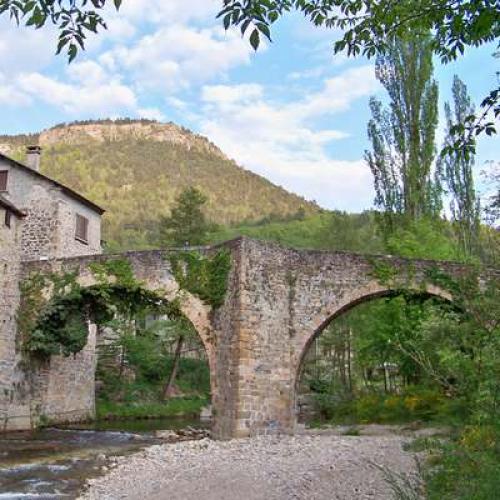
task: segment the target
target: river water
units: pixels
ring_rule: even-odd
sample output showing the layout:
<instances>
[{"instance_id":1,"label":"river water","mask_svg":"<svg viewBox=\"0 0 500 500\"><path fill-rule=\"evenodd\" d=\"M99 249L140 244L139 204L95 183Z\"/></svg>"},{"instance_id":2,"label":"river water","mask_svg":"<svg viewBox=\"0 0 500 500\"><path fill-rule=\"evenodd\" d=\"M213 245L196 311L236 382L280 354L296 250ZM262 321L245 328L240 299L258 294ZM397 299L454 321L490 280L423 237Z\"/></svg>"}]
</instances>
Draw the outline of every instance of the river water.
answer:
<instances>
[{"instance_id":1,"label":"river water","mask_svg":"<svg viewBox=\"0 0 500 500\"><path fill-rule=\"evenodd\" d=\"M205 426L198 420L176 419L141 420L112 422L97 422L76 427L50 428L31 433L13 433L0 436L0 500L31 500L72 499L77 498L86 479L100 475L106 460L105 456L126 455L140 450L148 446L161 442L155 435L154 430L181 429L189 426L195 428Z\"/></svg>"}]
</instances>

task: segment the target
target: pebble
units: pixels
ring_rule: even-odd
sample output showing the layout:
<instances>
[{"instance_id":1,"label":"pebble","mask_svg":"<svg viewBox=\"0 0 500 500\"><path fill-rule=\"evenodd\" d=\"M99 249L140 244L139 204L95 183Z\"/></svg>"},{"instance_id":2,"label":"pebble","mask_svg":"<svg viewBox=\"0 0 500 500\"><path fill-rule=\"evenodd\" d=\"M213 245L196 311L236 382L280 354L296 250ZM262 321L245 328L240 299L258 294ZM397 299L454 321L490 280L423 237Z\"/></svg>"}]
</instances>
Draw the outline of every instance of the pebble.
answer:
<instances>
[{"instance_id":1,"label":"pebble","mask_svg":"<svg viewBox=\"0 0 500 500\"><path fill-rule=\"evenodd\" d=\"M395 435L381 436L362 436L312 435L302 434L294 437L263 437L226 441L213 441L206 437L193 441L185 441L152 446L137 454L115 459L115 465L102 477L89 481L81 500L113 500L118 499L181 500L233 500L238 497L247 500L327 500L336 499L345 500L358 499L385 500L392 497L391 490L379 469L372 465L376 463L397 473L416 474L414 455L403 450L404 437Z\"/></svg>"}]
</instances>

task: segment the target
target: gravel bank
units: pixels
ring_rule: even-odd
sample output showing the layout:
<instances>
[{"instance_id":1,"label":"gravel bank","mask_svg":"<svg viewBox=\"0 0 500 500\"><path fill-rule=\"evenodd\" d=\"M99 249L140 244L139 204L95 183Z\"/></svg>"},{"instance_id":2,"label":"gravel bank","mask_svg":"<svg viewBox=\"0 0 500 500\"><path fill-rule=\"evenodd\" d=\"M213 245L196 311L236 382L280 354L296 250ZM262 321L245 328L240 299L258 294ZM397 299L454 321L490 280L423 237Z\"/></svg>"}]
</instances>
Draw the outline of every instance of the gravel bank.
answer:
<instances>
[{"instance_id":1,"label":"gravel bank","mask_svg":"<svg viewBox=\"0 0 500 500\"><path fill-rule=\"evenodd\" d=\"M293 437L265 437L224 442L207 440L153 446L135 455L118 458L115 467L103 477L89 481L89 488L80 499L87 500L121 499L162 500L228 500L349 499L391 499L391 491L383 479L382 474L372 463L388 467L393 471L411 473L415 466L413 456L402 449L403 438L399 436L354 436L302 435Z\"/></svg>"}]
</instances>

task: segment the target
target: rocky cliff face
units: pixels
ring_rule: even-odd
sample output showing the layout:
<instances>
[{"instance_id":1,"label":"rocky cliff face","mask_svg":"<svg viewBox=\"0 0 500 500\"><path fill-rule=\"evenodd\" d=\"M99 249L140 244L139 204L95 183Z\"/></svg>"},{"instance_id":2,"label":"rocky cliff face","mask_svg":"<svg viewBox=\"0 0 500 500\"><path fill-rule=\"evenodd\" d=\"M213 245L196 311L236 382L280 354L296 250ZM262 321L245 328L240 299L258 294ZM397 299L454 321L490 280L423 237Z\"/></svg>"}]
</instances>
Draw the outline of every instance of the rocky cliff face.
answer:
<instances>
[{"instance_id":1,"label":"rocky cliff face","mask_svg":"<svg viewBox=\"0 0 500 500\"><path fill-rule=\"evenodd\" d=\"M223 159L229 159L222 151L205 137L194 133L187 129L172 123L162 123L144 120L103 120L101 121L77 122L53 127L38 134L23 134L15 136L0 136L0 153L11 155L19 153L19 148L28 145L38 144L43 147L50 147L63 144L71 145L86 144L93 142L99 143L128 140L134 141L145 140L168 143L184 146L188 150L195 149L215 155Z\"/></svg>"},{"instance_id":2,"label":"rocky cliff face","mask_svg":"<svg viewBox=\"0 0 500 500\"><path fill-rule=\"evenodd\" d=\"M52 146L58 144L80 144L92 141L100 142L124 140L139 140L144 139L181 145L187 149L196 148L216 155L222 158L227 159L220 149L213 144L207 139L173 123L163 123L140 121L123 122L104 121L92 123L76 123L61 127L55 127L40 133L38 143L43 147ZM0 141L0 148L4 145Z\"/></svg>"}]
</instances>

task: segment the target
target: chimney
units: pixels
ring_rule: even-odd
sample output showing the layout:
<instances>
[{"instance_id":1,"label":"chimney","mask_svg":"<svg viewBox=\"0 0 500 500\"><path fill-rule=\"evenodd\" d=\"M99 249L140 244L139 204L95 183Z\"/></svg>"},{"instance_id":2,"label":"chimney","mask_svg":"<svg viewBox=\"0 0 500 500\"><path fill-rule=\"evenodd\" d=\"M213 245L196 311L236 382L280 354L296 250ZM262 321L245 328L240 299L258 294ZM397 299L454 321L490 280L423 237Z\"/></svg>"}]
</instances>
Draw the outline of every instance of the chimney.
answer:
<instances>
[{"instance_id":1,"label":"chimney","mask_svg":"<svg viewBox=\"0 0 500 500\"><path fill-rule=\"evenodd\" d=\"M28 146L26 152L26 162L27 166L34 170L38 172L40 168L40 164L41 148L40 146Z\"/></svg>"}]
</instances>

